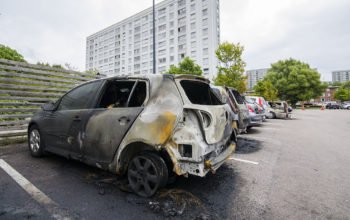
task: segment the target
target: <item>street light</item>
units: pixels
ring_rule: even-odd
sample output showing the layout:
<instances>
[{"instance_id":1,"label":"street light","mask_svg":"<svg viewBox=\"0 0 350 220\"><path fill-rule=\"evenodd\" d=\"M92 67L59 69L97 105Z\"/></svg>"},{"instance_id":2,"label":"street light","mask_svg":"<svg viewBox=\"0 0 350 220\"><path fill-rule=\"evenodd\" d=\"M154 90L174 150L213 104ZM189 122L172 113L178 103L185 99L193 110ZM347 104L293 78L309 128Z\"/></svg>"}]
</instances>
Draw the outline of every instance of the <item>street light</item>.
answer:
<instances>
[{"instance_id":1,"label":"street light","mask_svg":"<svg viewBox=\"0 0 350 220\"><path fill-rule=\"evenodd\" d=\"M155 24L155 0L153 0L153 72L155 75L156 71L156 44L155 46L156 42L156 38L155 33L156 35Z\"/></svg>"}]
</instances>

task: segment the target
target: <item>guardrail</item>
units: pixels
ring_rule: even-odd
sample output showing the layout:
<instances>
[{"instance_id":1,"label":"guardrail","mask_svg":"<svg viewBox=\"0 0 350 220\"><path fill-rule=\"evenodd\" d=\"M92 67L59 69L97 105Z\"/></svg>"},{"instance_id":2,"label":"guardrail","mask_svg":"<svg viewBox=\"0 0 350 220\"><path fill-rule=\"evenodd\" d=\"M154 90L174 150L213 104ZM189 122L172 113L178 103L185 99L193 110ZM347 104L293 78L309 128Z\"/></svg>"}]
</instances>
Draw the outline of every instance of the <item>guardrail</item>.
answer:
<instances>
[{"instance_id":1,"label":"guardrail","mask_svg":"<svg viewBox=\"0 0 350 220\"><path fill-rule=\"evenodd\" d=\"M33 114L40 109L41 105L49 101L55 101L66 92L72 88L80 84L93 79L103 77L91 74L44 66L12 61L3 59L0 59L0 145L27 140L26 139L26 131L28 123Z\"/></svg>"}]
</instances>

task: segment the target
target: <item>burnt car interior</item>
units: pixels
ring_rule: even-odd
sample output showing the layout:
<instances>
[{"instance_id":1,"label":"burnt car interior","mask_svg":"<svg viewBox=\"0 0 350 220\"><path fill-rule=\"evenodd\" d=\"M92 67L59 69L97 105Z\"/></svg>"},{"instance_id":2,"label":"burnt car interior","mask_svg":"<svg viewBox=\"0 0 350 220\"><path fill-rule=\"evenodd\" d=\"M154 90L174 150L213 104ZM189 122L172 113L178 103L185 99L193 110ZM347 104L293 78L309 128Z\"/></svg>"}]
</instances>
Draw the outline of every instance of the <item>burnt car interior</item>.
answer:
<instances>
[{"instance_id":1,"label":"burnt car interior","mask_svg":"<svg viewBox=\"0 0 350 220\"><path fill-rule=\"evenodd\" d=\"M180 83L186 94L191 103L201 105L221 105L223 104L217 97L213 91L208 84L199 81L187 80L182 80Z\"/></svg>"},{"instance_id":2,"label":"burnt car interior","mask_svg":"<svg viewBox=\"0 0 350 220\"><path fill-rule=\"evenodd\" d=\"M138 107L143 106L144 102L146 98L146 82L142 81L111 81L107 83L106 88L101 98L101 100L98 106L100 108L112 108L133 107Z\"/></svg>"}]
</instances>

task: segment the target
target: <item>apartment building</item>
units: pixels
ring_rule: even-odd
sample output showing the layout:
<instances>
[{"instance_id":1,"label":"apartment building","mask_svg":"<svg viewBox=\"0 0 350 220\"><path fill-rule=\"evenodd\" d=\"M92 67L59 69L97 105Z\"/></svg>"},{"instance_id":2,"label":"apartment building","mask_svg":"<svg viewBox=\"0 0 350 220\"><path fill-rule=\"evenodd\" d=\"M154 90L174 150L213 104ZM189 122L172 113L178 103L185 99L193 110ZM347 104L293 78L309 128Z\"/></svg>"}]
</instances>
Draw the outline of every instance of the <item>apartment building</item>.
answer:
<instances>
[{"instance_id":1,"label":"apartment building","mask_svg":"<svg viewBox=\"0 0 350 220\"><path fill-rule=\"evenodd\" d=\"M335 82L340 82L342 83L346 81L350 81L350 70L342 70L338 71L333 71L332 74L332 81Z\"/></svg>"},{"instance_id":2,"label":"apartment building","mask_svg":"<svg viewBox=\"0 0 350 220\"><path fill-rule=\"evenodd\" d=\"M172 64L176 65L184 58L188 56L203 68L204 76L211 79L216 75L218 62L215 56L215 51L220 43L220 37L219 0L166 0L156 4L156 22L156 70L153 70L153 12L152 7L130 17L87 37L86 44L86 70L97 70L101 73L111 76L125 74L130 75L160 73L167 71Z\"/></svg>"},{"instance_id":3,"label":"apartment building","mask_svg":"<svg viewBox=\"0 0 350 220\"><path fill-rule=\"evenodd\" d=\"M258 81L262 80L265 76L268 70L268 68L264 68L262 69L258 69L248 70L246 71L247 81L248 90L252 90L255 85L256 85Z\"/></svg>"}]
</instances>

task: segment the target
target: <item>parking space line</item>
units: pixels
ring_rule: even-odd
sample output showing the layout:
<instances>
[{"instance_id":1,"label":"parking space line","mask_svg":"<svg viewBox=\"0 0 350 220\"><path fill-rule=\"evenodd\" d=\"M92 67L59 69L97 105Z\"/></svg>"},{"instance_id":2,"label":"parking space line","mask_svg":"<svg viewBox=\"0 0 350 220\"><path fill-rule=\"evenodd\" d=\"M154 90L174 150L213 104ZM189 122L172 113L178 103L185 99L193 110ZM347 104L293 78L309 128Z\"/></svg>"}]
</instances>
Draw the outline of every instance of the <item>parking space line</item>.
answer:
<instances>
[{"instance_id":1,"label":"parking space line","mask_svg":"<svg viewBox=\"0 0 350 220\"><path fill-rule=\"evenodd\" d=\"M230 157L229 160L233 160L241 162L249 163L252 164L257 165L260 163L248 160L241 159L237 158Z\"/></svg>"},{"instance_id":2,"label":"parking space line","mask_svg":"<svg viewBox=\"0 0 350 220\"><path fill-rule=\"evenodd\" d=\"M31 183L11 166L5 161L2 159L0 159L0 167L18 184L35 200L40 204L51 214L54 219L61 220L67 220L72 219L65 210L61 209L58 204L51 199L40 190Z\"/></svg>"}]
</instances>

